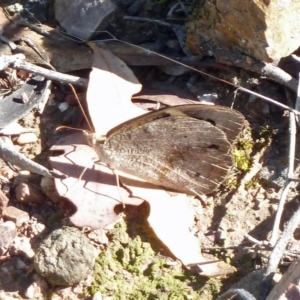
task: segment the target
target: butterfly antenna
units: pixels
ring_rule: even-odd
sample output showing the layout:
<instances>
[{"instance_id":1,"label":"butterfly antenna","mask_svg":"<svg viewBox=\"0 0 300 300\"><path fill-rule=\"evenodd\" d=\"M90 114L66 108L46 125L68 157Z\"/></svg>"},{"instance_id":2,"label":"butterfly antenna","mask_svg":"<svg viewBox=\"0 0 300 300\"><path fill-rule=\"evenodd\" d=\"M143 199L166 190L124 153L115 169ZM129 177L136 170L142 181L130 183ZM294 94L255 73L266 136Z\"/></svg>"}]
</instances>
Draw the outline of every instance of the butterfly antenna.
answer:
<instances>
[{"instance_id":1,"label":"butterfly antenna","mask_svg":"<svg viewBox=\"0 0 300 300\"><path fill-rule=\"evenodd\" d=\"M76 128L71 127L63 125L62 125L60 126L59 126L55 129L56 131L62 129L67 129L74 130L82 132L89 132L87 130Z\"/></svg>"},{"instance_id":2,"label":"butterfly antenna","mask_svg":"<svg viewBox=\"0 0 300 300\"><path fill-rule=\"evenodd\" d=\"M91 131L92 133L93 131L93 127L92 127L86 114L80 101L74 88L70 83L69 85L71 88L80 107L84 116L85 117L89 127Z\"/></svg>"}]
</instances>

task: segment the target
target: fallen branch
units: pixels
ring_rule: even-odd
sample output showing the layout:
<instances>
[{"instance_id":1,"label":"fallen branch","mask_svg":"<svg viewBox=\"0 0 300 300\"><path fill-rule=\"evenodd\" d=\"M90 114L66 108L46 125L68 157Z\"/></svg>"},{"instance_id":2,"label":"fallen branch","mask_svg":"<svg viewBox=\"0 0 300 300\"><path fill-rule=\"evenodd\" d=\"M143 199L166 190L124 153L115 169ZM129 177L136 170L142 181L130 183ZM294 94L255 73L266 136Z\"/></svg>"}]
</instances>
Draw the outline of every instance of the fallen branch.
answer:
<instances>
[{"instance_id":1,"label":"fallen branch","mask_svg":"<svg viewBox=\"0 0 300 300\"><path fill-rule=\"evenodd\" d=\"M270 256L263 283L263 292L262 299L265 299L269 292L272 280L273 277L278 267L280 261L283 255L287 245L289 241L293 235L294 231L296 230L300 223L300 208L297 209L299 210L297 210L289 221L284 230L281 237L276 244Z\"/></svg>"},{"instance_id":2,"label":"fallen branch","mask_svg":"<svg viewBox=\"0 0 300 300\"><path fill-rule=\"evenodd\" d=\"M78 86L87 87L88 83L88 80L80 77L68 75L51 70L40 67L27 62L24 59L24 55L14 55L8 56L3 54L0 58L0 70L10 67L17 69L22 70L42 76L48 79L70 84Z\"/></svg>"},{"instance_id":3,"label":"fallen branch","mask_svg":"<svg viewBox=\"0 0 300 300\"><path fill-rule=\"evenodd\" d=\"M284 273L281 279L275 286L270 293L266 299L267 300L275 300L280 299L283 293L287 291L287 292L291 285L298 285L297 282L299 281L300 275L300 261L298 260L292 263L286 273ZM298 287L297 290L299 291ZM299 293L298 296L299 298Z\"/></svg>"},{"instance_id":4,"label":"fallen branch","mask_svg":"<svg viewBox=\"0 0 300 300\"><path fill-rule=\"evenodd\" d=\"M56 171L53 171L49 170L43 166L29 159L24 155L15 150L14 146L8 142L6 142L2 139L0 137L0 156L3 160L15 165L21 168L22 169L42 175L46 177L55 178L63 178L67 177L63 174ZM7 140L6 138L6 141L10 141L9 139Z\"/></svg>"},{"instance_id":5,"label":"fallen branch","mask_svg":"<svg viewBox=\"0 0 300 300\"><path fill-rule=\"evenodd\" d=\"M272 235L270 240L269 243L273 247L278 238L279 227L282 214L286 198L290 188L292 181L288 178L293 177L294 171L295 150L296 138L296 118L294 113L290 111L289 122L290 139L289 156L288 173L288 177L281 195L275 219L273 226Z\"/></svg>"},{"instance_id":6,"label":"fallen branch","mask_svg":"<svg viewBox=\"0 0 300 300\"><path fill-rule=\"evenodd\" d=\"M213 49L213 53L219 63L223 63L230 66L240 67L246 70L254 72L266 78L274 81L278 83L282 84L286 87L295 92L297 91L298 84L297 80L287 73L281 69L271 64L256 60L249 57L250 56L243 55L239 53L226 51L221 49Z\"/></svg>"}]
</instances>

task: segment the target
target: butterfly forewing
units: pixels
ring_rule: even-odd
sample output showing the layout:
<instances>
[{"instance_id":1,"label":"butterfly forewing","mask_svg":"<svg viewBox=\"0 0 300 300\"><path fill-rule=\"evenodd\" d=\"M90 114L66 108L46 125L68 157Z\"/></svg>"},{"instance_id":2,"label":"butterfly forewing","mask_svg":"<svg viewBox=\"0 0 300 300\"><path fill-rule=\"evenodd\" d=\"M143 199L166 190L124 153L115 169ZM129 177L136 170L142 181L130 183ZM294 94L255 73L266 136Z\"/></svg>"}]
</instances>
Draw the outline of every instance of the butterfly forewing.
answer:
<instances>
[{"instance_id":1,"label":"butterfly forewing","mask_svg":"<svg viewBox=\"0 0 300 300\"><path fill-rule=\"evenodd\" d=\"M225 133L228 140L231 144L234 141L244 125L244 116L238 112L232 109L225 107L221 106L207 105L198 105L198 108L195 108L195 105L183 105L179 108L180 113L186 116L197 119L202 120L209 122L214 125ZM175 108L177 107L170 107L168 109L171 114L175 114L179 110Z\"/></svg>"},{"instance_id":2,"label":"butterfly forewing","mask_svg":"<svg viewBox=\"0 0 300 300\"><path fill-rule=\"evenodd\" d=\"M225 133L209 122L185 116L178 116L170 114L160 118L156 118L138 126L133 127L129 130L120 129L113 132L104 143L96 149L101 159L111 167L117 170L134 175L154 184L164 186L175 190L192 194L206 194L212 192L223 180L227 173L228 169L232 164L231 157L228 153L230 149L230 144L227 139Z\"/></svg>"},{"instance_id":3,"label":"butterfly forewing","mask_svg":"<svg viewBox=\"0 0 300 300\"><path fill-rule=\"evenodd\" d=\"M182 105L167 108L146 114L130 120L119 125L108 132L106 141L99 141L94 146L101 160L112 168L135 176L154 184L190 194L207 194L213 191L223 180L232 164L232 160L230 152L232 143L240 132L244 124L244 117L238 112L229 108L220 106L194 105Z\"/></svg>"},{"instance_id":4,"label":"butterfly forewing","mask_svg":"<svg viewBox=\"0 0 300 300\"><path fill-rule=\"evenodd\" d=\"M212 105L190 104L182 105L169 107L140 116L123 123L117 126L110 131L107 136L109 136L115 132L120 130L125 131L129 131L133 129L146 123L151 122L156 119L165 118L169 116L180 116L188 118L194 118L199 120L203 120L209 122L217 127L225 133L230 143L232 143L240 132L243 126L245 121L244 116L240 113L232 109L222 106Z\"/></svg>"}]
</instances>

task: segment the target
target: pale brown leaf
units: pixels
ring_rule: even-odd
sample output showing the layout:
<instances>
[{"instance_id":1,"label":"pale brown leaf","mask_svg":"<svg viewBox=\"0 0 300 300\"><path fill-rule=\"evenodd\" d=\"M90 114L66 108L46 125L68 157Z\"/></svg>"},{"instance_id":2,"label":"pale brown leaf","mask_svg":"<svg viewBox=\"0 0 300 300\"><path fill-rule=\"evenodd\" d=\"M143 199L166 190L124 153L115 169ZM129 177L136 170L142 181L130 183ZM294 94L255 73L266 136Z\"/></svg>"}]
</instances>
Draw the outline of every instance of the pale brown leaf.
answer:
<instances>
[{"instance_id":1,"label":"pale brown leaf","mask_svg":"<svg viewBox=\"0 0 300 300\"><path fill-rule=\"evenodd\" d=\"M90 78L87 93L87 100L89 112L97 135L104 135L111 129L121 123L144 113L144 111L135 106L131 101L132 95L138 93L141 89L141 85L136 78L132 71L127 67L125 63L109 51L100 48L90 43L90 45L94 51L94 57L93 68L90 74Z\"/></svg>"},{"instance_id":2,"label":"pale brown leaf","mask_svg":"<svg viewBox=\"0 0 300 300\"><path fill-rule=\"evenodd\" d=\"M235 272L235 268L216 258L212 258L208 259L202 256L200 246L198 240L191 232L189 228L192 226L194 219L194 215L189 203L188 196L184 194L180 194L172 195L164 190L146 189L134 187L132 190L134 196L144 198L150 205L150 214L148 218L149 223L160 240L167 246L174 256L181 260L186 267L206 277L212 277L229 274Z\"/></svg>"}]
</instances>

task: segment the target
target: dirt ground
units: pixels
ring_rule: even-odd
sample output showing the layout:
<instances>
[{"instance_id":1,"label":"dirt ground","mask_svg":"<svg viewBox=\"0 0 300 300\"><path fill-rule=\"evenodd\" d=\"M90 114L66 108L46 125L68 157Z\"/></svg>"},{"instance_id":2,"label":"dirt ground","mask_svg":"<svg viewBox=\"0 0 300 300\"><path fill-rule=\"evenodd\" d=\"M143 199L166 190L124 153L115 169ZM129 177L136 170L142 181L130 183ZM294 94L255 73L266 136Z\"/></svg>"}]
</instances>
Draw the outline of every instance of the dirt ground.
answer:
<instances>
[{"instance_id":1,"label":"dirt ground","mask_svg":"<svg viewBox=\"0 0 300 300\"><path fill-rule=\"evenodd\" d=\"M248 289L248 285L240 281L254 271L265 268L271 251L262 250L245 237L245 233L260 241L269 240L281 192L287 172L289 145L289 117L287 111L242 92L238 91L235 98L235 88L205 76L191 72L178 76L168 75L155 66L131 67L139 80L146 85L148 81L158 81L189 92L195 96L215 93L219 96L216 104L233 107L244 115L247 121L244 131L236 142L233 158L235 164L229 176L216 192L203 199L190 200L195 212L195 222L190 231L199 239L203 255L213 255L235 267L237 271L232 274L215 278L204 278L186 269L157 238L147 222L149 207L146 203L136 206L127 206L124 212L124 220L111 229L107 231L108 244L98 242L97 247L102 251L97 261L92 278L75 286L64 288L47 285L42 289L39 299L89 299L101 292L103 299L215 299L237 283ZM20 151L44 166L50 167L48 160L51 146L66 132L54 130L62 124L72 125L79 122L78 114L79 108L71 106L63 113L58 107L71 92L67 87L53 82L51 95L42 116L35 110L18 122L26 128L33 128L39 133L37 142L20 147ZM6 165L2 163L1 175L9 179L8 183L1 185L10 187L8 195L10 200L9 205L15 206L29 213L31 219L18 229L18 234L29 237L33 250L49 232L64 225L70 225L68 218L74 211L74 207L66 202L53 202L46 195L43 203L18 204L15 191L16 179L24 181L24 177L11 172ZM18 255L3 255L0 260L0 290L5 292L5 299L28 298L28 287L37 280L31 259L20 256L26 265L25 269L17 269ZM217 77L233 82L284 103L288 103L285 89L277 83L265 79L253 73L230 66L226 71L209 68L204 70ZM281 230L299 205L298 186L294 184L289 192L280 226ZM141 38L140 31L129 21L124 39L138 44ZM259 157L259 170L244 187L240 188L243 178L254 168L253 161L254 157ZM149 24L142 24L141 27L148 32L148 36L157 36L158 33L168 37L168 32L153 30ZM45 224L45 230L38 237L29 233L35 223ZM41 177L37 175L31 175L25 180L40 189ZM297 251L299 239L296 231L294 237L289 244L289 252ZM284 273L291 260L291 256L285 256L279 271ZM121 39L123 30L118 28L117 36ZM251 291L255 297L259 291L252 287ZM35 215L41 216L41 220L35 219ZM250 281L255 282L255 275ZM300 156L296 153L297 162Z\"/></svg>"}]
</instances>

